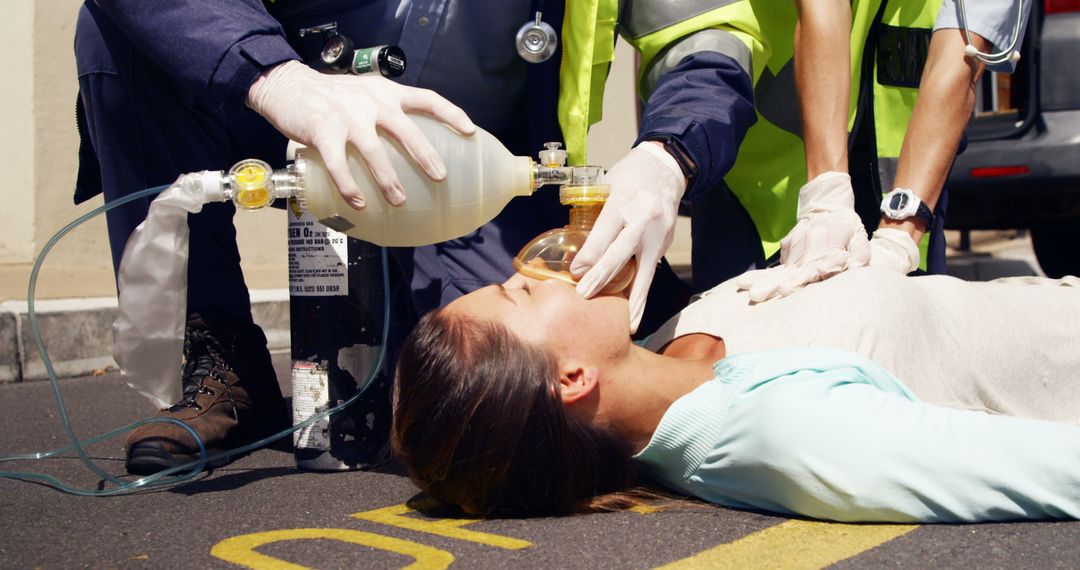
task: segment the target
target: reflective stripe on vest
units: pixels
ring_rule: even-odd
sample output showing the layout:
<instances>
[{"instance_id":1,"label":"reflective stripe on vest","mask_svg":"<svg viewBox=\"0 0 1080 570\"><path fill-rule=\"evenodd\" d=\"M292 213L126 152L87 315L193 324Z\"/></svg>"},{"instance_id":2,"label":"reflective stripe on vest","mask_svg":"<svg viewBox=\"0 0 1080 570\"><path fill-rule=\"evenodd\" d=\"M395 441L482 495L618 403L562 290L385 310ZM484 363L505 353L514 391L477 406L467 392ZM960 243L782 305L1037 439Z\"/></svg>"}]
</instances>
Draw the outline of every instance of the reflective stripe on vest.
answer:
<instances>
[{"instance_id":1,"label":"reflective stripe on vest","mask_svg":"<svg viewBox=\"0 0 1080 570\"><path fill-rule=\"evenodd\" d=\"M630 39L636 39L683 22L693 17L737 1L736 0L628 0L623 15L621 25Z\"/></svg>"},{"instance_id":2,"label":"reflective stripe on vest","mask_svg":"<svg viewBox=\"0 0 1080 570\"><path fill-rule=\"evenodd\" d=\"M586 143L589 127L601 120L604 88L615 46L615 30L620 8L620 0L568 0L562 28L563 42L563 56L560 66L560 85L558 116L567 148L569 164L584 164L586 159ZM624 21L622 28L630 38L630 43L643 54L642 70L648 69L661 50L671 48L668 52L675 52L670 61L659 62L655 78L695 51L713 50L732 55L749 73L752 68L748 39L733 31L728 31L728 37L721 33L695 34L712 26L714 21L722 20L717 8L727 5L747 4L747 0L623 0ZM732 42L733 38L742 45Z\"/></svg>"},{"instance_id":3,"label":"reflective stripe on vest","mask_svg":"<svg viewBox=\"0 0 1080 570\"><path fill-rule=\"evenodd\" d=\"M706 29L681 38L660 52L643 74L640 85L642 99L646 99L650 96L661 76L675 67L685 58L696 53L709 51L721 53L732 57L748 76L752 76L753 65L751 52L737 36L727 31L716 29Z\"/></svg>"}]
</instances>

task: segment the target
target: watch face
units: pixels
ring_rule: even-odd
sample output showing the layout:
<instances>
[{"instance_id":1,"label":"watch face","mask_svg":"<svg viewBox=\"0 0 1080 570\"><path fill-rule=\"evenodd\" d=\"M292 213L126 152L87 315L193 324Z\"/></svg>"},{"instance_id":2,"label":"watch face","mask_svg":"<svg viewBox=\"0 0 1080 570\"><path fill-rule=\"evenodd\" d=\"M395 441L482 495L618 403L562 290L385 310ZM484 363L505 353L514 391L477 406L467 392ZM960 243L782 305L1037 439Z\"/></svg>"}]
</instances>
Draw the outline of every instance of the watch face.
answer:
<instances>
[{"instance_id":1,"label":"watch face","mask_svg":"<svg viewBox=\"0 0 1080 570\"><path fill-rule=\"evenodd\" d=\"M907 207L909 200L909 196L904 193L894 193L891 197L889 203L889 209L895 211L902 211Z\"/></svg>"}]
</instances>

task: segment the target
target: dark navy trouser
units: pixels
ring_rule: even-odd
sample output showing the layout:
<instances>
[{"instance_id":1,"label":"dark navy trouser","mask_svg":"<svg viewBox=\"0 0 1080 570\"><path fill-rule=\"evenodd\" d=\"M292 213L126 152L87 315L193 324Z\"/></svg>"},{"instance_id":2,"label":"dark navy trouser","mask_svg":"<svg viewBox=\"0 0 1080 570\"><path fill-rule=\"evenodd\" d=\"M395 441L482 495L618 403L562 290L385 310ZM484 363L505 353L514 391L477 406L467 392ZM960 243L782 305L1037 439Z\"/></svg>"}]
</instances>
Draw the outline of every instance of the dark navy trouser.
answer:
<instances>
[{"instance_id":1,"label":"dark navy trouser","mask_svg":"<svg viewBox=\"0 0 1080 570\"><path fill-rule=\"evenodd\" d=\"M107 202L149 187L170 183L183 173L204 170L225 170L243 157L260 157L277 166L283 162L286 140L257 115L244 109L224 109L214 113L191 104L165 73L147 59L107 17L88 2L80 11L77 25L75 47L81 101L85 119L83 136L92 146L100 172L99 180L87 179L96 173L81 167L76 200L86 199L103 190ZM190 242L188 312L250 320L250 301L240 268L231 204L208 204L201 213L189 216ZM123 250L132 231L145 218L151 201L150 197L110 211L107 220L114 269L118 269Z\"/></svg>"}]
</instances>

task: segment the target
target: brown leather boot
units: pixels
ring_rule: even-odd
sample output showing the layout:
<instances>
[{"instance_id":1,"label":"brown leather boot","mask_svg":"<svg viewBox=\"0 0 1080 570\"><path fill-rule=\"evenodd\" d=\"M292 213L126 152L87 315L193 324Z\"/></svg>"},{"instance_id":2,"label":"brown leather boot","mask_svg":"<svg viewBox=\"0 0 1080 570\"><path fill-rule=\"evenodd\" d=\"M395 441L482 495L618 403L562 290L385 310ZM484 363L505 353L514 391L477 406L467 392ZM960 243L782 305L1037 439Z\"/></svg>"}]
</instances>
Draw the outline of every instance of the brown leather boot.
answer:
<instances>
[{"instance_id":1,"label":"brown leather boot","mask_svg":"<svg viewBox=\"0 0 1080 570\"><path fill-rule=\"evenodd\" d=\"M183 370L183 396L180 402L159 413L159 417L170 417L181 421L198 433L209 455L241 446L277 432L289 426L290 420L267 349L265 336L259 327L251 323L226 323L210 328L199 315L193 315L188 322L185 334ZM130 474L147 475L197 459L200 455L198 444L187 430L173 423L161 422L144 425L129 433L126 442L126 469ZM234 456L217 462L210 467L222 466L238 457Z\"/></svg>"}]
</instances>

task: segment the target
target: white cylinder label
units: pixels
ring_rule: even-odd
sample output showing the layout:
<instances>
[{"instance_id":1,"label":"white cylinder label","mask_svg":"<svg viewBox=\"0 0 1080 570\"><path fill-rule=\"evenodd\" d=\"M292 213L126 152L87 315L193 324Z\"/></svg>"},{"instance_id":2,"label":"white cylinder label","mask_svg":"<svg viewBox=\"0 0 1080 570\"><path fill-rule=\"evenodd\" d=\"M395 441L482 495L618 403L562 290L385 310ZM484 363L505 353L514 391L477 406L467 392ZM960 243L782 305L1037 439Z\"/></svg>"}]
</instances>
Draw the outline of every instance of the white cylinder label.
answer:
<instances>
[{"instance_id":1,"label":"white cylinder label","mask_svg":"<svg viewBox=\"0 0 1080 570\"><path fill-rule=\"evenodd\" d=\"M289 254L288 263L290 296L342 296L348 293L347 236L318 222L312 213L298 209L293 201L288 209L288 240Z\"/></svg>"}]
</instances>

